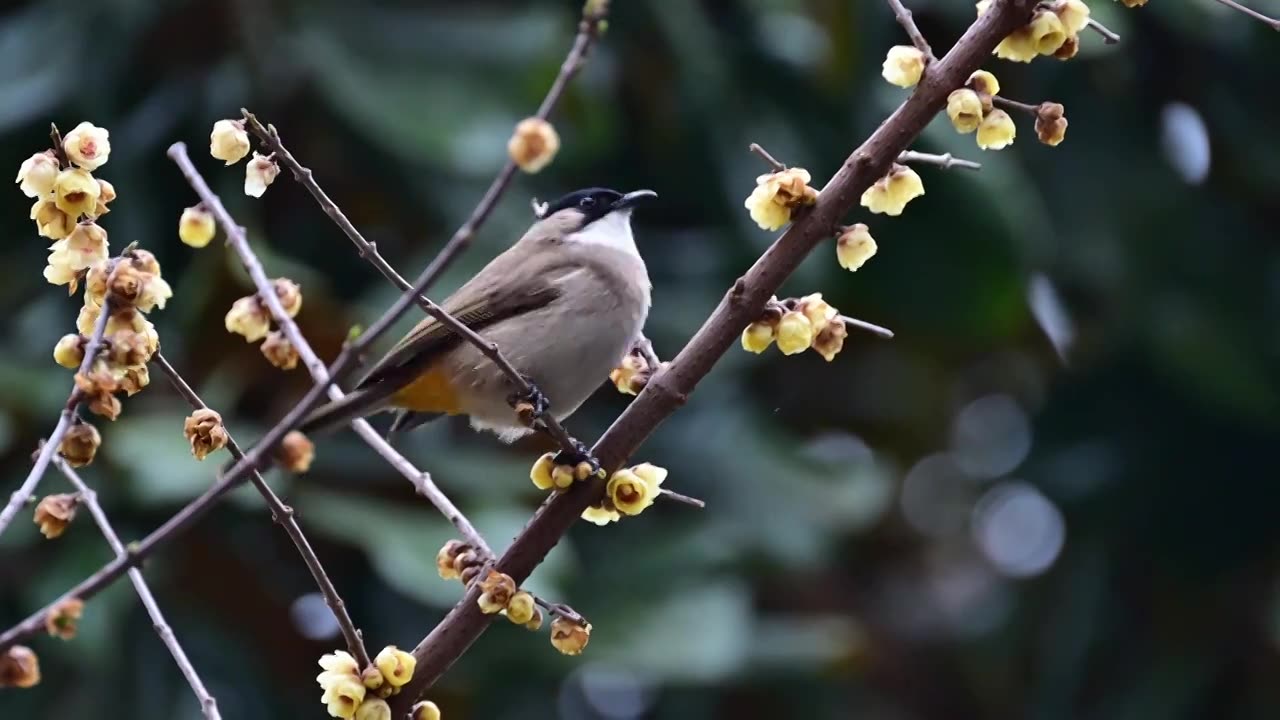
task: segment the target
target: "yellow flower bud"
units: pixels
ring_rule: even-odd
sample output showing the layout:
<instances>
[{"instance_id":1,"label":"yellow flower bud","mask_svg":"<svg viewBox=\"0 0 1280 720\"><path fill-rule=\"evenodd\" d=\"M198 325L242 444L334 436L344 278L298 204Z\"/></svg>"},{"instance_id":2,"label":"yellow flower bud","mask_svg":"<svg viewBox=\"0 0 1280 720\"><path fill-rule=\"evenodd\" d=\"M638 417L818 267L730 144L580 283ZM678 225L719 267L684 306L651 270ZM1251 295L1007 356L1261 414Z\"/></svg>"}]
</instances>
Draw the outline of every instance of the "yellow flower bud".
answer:
<instances>
[{"instance_id":1,"label":"yellow flower bud","mask_svg":"<svg viewBox=\"0 0 1280 720\"><path fill-rule=\"evenodd\" d=\"M297 316L302 306L303 298L299 285L288 278L277 278L272 282L275 292L288 317L293 318Z\"/></svg>"},{"instance_id":2,"label":"yellow flower bud","mask_svg":"<svg viewBox=\"0 0 1280 720\"><path fill-rule=\"evenodd\" d=\"M26 646L14 645L0 655L0 688L6 687L29 688L39 683L41 678L38 659L35 653Z\"/></svg>"},{"instance_id":3,"label":"yellow flower bud","mask_svg":"<svg viewBox=\"0 0 1280 720\"><path fill-rule=\"evenodd\" d=\"M773 326L764 322L757 321L752 323L744 330L741 340L742 345L745 350L758 354L763 353L773 342L775 338L775 331Z\"/></svg>"},{"instance_id":4,"label":"yellow flower bud","mask_svg":"<svg viewBox=\"0 0 1280 720\"><path fill-rule=\"evenodd\" d=\"M441 720L441 712L436 703L429 701L423 701L414 705L412 709L411 720Z\"/></svg>"},{"instance_id":5,"label":"yellow flower bud","mask_svg":"<svg viewBox=\"0 0 1280 720\"><path fill-rule=\"evenodd\" d=\"M92 462L101 443L101 436L96 427L86 422L81 421L70 428L64 436L59 445L58 452L72 467L82 467Z\"/></svg>"},{"instance_id":6,"label":"yellow flower bud","mask_svg":"<svg viewBox=\"0 0 1280 720\"><path fill-rule=\"evenodd\" d=\"M1002 59L1018 62L1031 62L1039 53L1036 41L1032 37L1029 27L1023 27L1016 30L1001 41L994 50L995 54Z\"/></svg>"},{"instance_id":7,"label":"yellow flower bud","mask_svg":"<svg viewBox=\"0 0 1280 720\"><path fill-rule=\"evenodd\" d=\"M924 187L920 177L912 168L895 163L888 174L877 181L862 194L861 204L873 212L896 216L900 215L911 200L924 194Z\"/></svg>"},{"instance_id":8,"label":"yellow flower bud","mask_svg":"<svg viewBox=\"0 0 1280 720\"><path fill-rule=\"evenodd\" d=\"M228 332L242 335L247 342L254 342L265 337L269 331L270 323L268 314L257 296L252 295L241 298L235 302L225 318L225 326Z\"/></svg>"},{"instance_id":9,"label":"yellow flower bud","mask_svg":"<svg viewBox=\"0 0 1280 720\"><path fill-rule=\"evenodd\" d=\"M791 168L758 177L756 187L744 203L754 221L763 229L773 231L790 222L793 210L803 206L812 205L817 200L817 191L808 185L812 176L802 168Z\"/></svg>"},{"instance_id":10,"label":"yellow flower bud","mask_svg":"<svg viewBox=\"0 0 1280 720\"><path fill-rule=\"evenodd\" d=\"M579 655L588 644L591 628L589 623L582 625L569 621L561 617L557 617L551 623L551 644L560 652L566 655Z\"/></svg>"},{"instance_id":11,"label":"yellow flower bud","mask_svg":"<svg viewBox=\"0 0 1280 720\"><path fill-rule=\"evenodd\" d=\"M985 94L991 96L998 95L1000 88L998 80L992 73L984 70L978 70L971 74L966 84L967 87L975 91L980 95Z\"/></svg>"},{"instance_id":12,"label":"yellow flower bud","mask_svg":"<svg viewBox=\"0 0 1280 720\"><path fill-rule=\"evenodd\" d=\"M244 185L245 194L256 198L262 196L278 175L280 171L278 164L273 160L273 155L263 156L254 151L252 160L246 165L246 175Z\"/></svg>"},{"instance_id":13,"label":"yellow flower bud","mask_svg":"<svg viewBox=\"0 0 1280 720\"><path fill-rule=\"evenodd\" d=\"M35 201L30 212L30 219L35 221L38 234L49 239L60 240L69 236L76 226L76 218L62 211L53 200L47 199Z\"/></svg>"},{"instance_id":14,"label":"yellow flower bud","mask_svg":"<svg viewBox=\"0 0 1280 720\"><path fill-rule=\"evenodd\" d=\"M295 368L299 360L299 354L290 341L279 331L271 331L261 345L260 350L266 359L274 366L283 370L291 370Z\"/></svg>"},{"instance_id":15,"label":"yellow flower bud","mask_svg":"<svg viewBox=\"0 0 1280 720\"><path fill-rule=\"evenodd\" d=\"M67 640L73 639L77 633L78 622L82 616L84 607L83 601L77 598L68 598L59 602L50 609L45 618L45 625L47 633L51 636Z\"/></svg>"},{"instance_id":16,"label":"yellow flower bud","mask_svg":"<svg viewBox=\"0 0 1280 720\"><path fill-rule=\"evenodd\" d=\"M507 618L513 623L519 625L525 625L532 621L536 605L533 597L529 592L520 591L513 594L506 607Z\"/></svg>"},{"instance_id":17,"label":"yellow flower bud","mask_svg":"<svg viewBox=\"0 0 1280 720\"><path fill-rule=\"evenodd\" d=\"M201 205L184 209L179 222L179 236L181 241L189 246L196 248L206 247L212 240L216 233L216 223L212 214Z\"/></svg>"},{"instance_id":18,"label":"yellow flower bud","mask_svg":"<svg viewBox=\"0 0 1280 720\"><path fill-rule=\"evenodd\" d=\"M530 473L530 478L534 485L540 490L549 490L555 486L552 474L555 466L553 453L545 453L537 459L531 468Z\"/></svg>"},{"instance_id":19,"label":"yellow flower bud","mask_svg":"<svg viewBox=\"0 0 1280 720\"><path fill-rule=\"evenodd\" d=\"M355 716L355 720L391 720L392 715L390 707L385 699L377 698L366 698L360 705L357 710Z\"/></svg>"},{"instance_id":20,"label":"yellow flower bud","mask_svg":"<svg viewBox=\"0 0 1280 720\"><path fill-rule=\"evenodd\" d=\"M1047 102L1041 104L1038 109L1035 122L1035 131L1040 142L1050 146L1056 146L1064 140L1068 122L1064 115L1064 109L1061 104Z\"/></svg>"},{"instance_id":21,"label":"yellow flower bud","mask_svg":"<svg viewBox=\"0 0 1280 720\"><path fill-rule=\"evenodd\" d=\"M365 698L367 690L357 674L351 673L324 672L317 676L317 681L321 686L323 690L321 702L325 704L330 716L341 718L350 719L354 717L357 710Z\"/></svg>"},{"instance_id":22,"label":"yellow flower bud","mask_svg":"<svg viewBox=\"0 0 1280 720\"><path fill-rule=\"evenodd\" d=\"M56 157L52 150L34 154L22 163L15 182L20 183L20 189L28 198L45 198L53 191L56 178L60 170Z\"/></svg>"},{"instance_id":23,"label":"yellow flower bud","mask_svg":"<svg viewBox=\"0 0 1280 720\"><path fill-rule=\"evenodd\" d=\"M33 516L34 523L39 526L40 532L48 539L53 539L59 537L74 519L78 502L77 496L73 494L55 494L46 496L38 503Z\"/></svg>"},{"instance_id":24,"label":"yellow flower bud","mask_svg":"<svg viewBox=\"0 0 1280 720\"><path fill-rule=\"evenodd\" d=\"M552 471L552 481L555 486L560 489L565 489L571 486L575 481L575 467L568 465L555 465Z\"/></svg>"},{"instance_id":25,"label":"yellow flower bud","mask_svg":"<svg viewBox=\"0 0 1280 720\"><path fill-rule=\"evenodd\" d=\"M237 120L224 119L216 122L213 126L210 137L210 152L213 158L225 161L226 165L234 164L246 156L250 149L250 142L243 121Z\"/></svg>"},{"instance_id":26,"label":"yellow flower bud","mask_svg":"<svg viewBox=\"0 0 1280 720\"><path fill-rule=\"evenodd\" d=\"M843 347L844 341L848 333L846 325L843 321L830 322L813 340L813 349L825 358L830 363Z\"/></svg>"},{"instance_id":27,"label":"yellow flower bud","mask_svg":"<svg viewBox=\"0 0 1280 720\"><path fill-rule=\"evenodd\" d=\"M983 119L978 129L976 138L978 146L985 150L1000 150L1013 143L1016 135L1016 127L1011 117L1004 110L995 109Z\"/></svg>"},{"instance_id":28,"label":"yellow flower bud","mask_svg":"<svg viewBox=\"0 0 1280 720\"><path fill-rule=\"evenodd\" d=\"M983 104L979 95L976 91L968 88L962 88L951 92L948 97L946 112L953 126L958 132L967 134L976 130L979 126L983 117Z\"/></svg>"},{"instance_id":29,"label":"yellow flower bud","mask_svg":"<svg viewBox=\"0 0 1280 720\"><path fill-rule=\"evenodd\" d=\"M523 624L525 628L531 631L536 631L541 628L543 621L543 615L541 609L535 606L530 620Z\"/></svg>"},{"instance_id":30,"label":"yellow flower bud","mask_svg":"<svg viewBox=\"0 0 1280 720\"><path fill-rule=\"evenodd\" d=\"M1061 20L1055 12L1047 9L1042 9L1035 12L1028 28L1033 45L1038 53L1042 55L1051 55L1058 50L1066 39L1068 35Z\"/></svg>"},{"instance_id":31,"label":"yellow flower bud","mask_svg":"<svg viewBox=\"0 0 1280 720\"><path fill-rule=\"evenodd\" d=\"M913 46L899 45L890 48L882 66L882 76L890 83L902 88L909 88L918 84L924 72L926 61L924 53Z\"/></svg>"},{"instance_id":32,"label":"yellow flower bud","mask_svg":"<svg viewBox=\"0 0 1280 720\"><path fill-rule=\"evenodd\" d=\"M409 653L389 645L379 652L374 661L375 665L383 675L387 683L396 688L401 687L410 681L416 667L416 658Z\"/></svg>"},{"instance_id":33,"label":"yellow flower bud","mask_svg":"<svg viewBox=\"0 0 1280 720\"><path fill-rule=\"evenodd\" d=\"M864 223L857 223L841 234L837 241L837 259L842 268L852 271L856 271L877 252L877 244L869 232L869 228Z\"/></svg>"},{"instance_id":34,"label":"yellow flower bud","mask_svg":"<svg viewBox=\"0 0 1280 720\"><path fill-rule=\"evenodd\" d=\"M487 614L494 614L505 608L518 589L514 581L509 575L491 569L479 585L481 592L478 603L482 611Z\"/></svg>"},{"instance_id":35,"label":"yellow flower bud","mask_svg":"<svg viewBox=\"0 0 1280 720\"><path fill-rule=\"evenodd\" d=\"M513 134L508 143L508 153L511 160L523 171L531 174L539 172L553 160L560 147L560 139L554 127L546 121L535 117L530 117L519 122L516 126Z\"/></svg>"},{"instance_id":36,"label":"yellow flower bud","mask_svg":"<svg viewBox=\"0 0 1280 720\"><path fill-rule=\"evenodd\" d=\"M219 413L209 408L202 408L196 410L184 420L184 434L189 442L192 455L198 460L202 460L211 453L221 449L227 444L229 437Z\"/></svg>"},{"instance_id":37,"label":"yellow flower bud","mask_svg":"<svg viewBox=\"0 0 1280 720\"><path fill-rule=\"evenodd\" d=\"M610 506L598 505L593 505L585 509L581 515L582 519L597 525L602 526L620 520L620 515L618 511Z\"/></svg>"},{"instance_id":38,"label":"yellow flower bud","mask_svg":"<svg viewBox=\"0 0 1280 720\"><path fill-rule=\"evenodd\" d=\"M69 161L86 171L93 171L108 161L110 151L109 132L88 122L82 122L63 137L63 148Z\"/></svg>"},{"instance_id":39,"label":"yellow flower bud","mask_svg":"<svg viewBox=\"0 0 1280 720\"><path fill-rule=\"evenodd\" d=\"M286 434L277 452L277 458L283 468L290 472L300 474L308 471L314 459L315 451L314 445L302 432L295 430Z\"/></svg>"},{"instance_id":40,"label":"yellow flower bud","mask_svg":"<svg viewBox=\"0 0 1280 720\"><path fill-rule=\"evenodd\" d=\"M385 685L385 679L380 670L376 667L372 665L361 670L360 677L363 685L369 690L377 690Z\"/></svg>"},{"instance_id":41,"label":"yellow flower bud","mask_svg":"<svg viewBox=\"0 0 1280 720\"><path fill-rule=\"evenodd\" d=\"M824 300L821 293L813 293L800 299L796 309L807 317L812 327L812 331L815 335L823 330L838 315L838 311Z\"/></svg>"},{"instance_id":42,"label":"yellow flower bud","mask_svg":"<svg viewBox=\"0 0 1280 720\"><path fill-rule=\"evenodd\" d=\"M1090 8L1081 0L1059 0L1051 7L1060 20L1067 36L1072 37L1078 34L1087 26L1090 14Z\"/></svg>"},{"instance_id":43,"label":"yellow flower bud","mask_svg":"<svg viewBox=\"0 0 1280 720\"><path fill-rule=\"evenodd\" d=\"M655 488L651 486L629 469L621 469L612 475L606 487L606 493L616 510L623 514L634 516L651 506L657 493Z\"/></svg>"},{"instance_id":44,"label":"yellow flower bud","mask_svg":"<svg viewBox=\"0 0 1280 720\"><path fill-rule=\"evenodd\" d=\"M813 330L811 322L804 314L797 311L790 311L785 314L779 323L777 330L777 341L779 350L786 355L792 355L805 351L810 345L813 338Z\"/></svg>"},{"instance_id":45,"label":"yellow flower bud","mask_svg":"<svg viewBox=\"0 0 1280 720\"><path fill-rule=\"evenodd\" d=\"M77 333L72 333L63 336L55 346L53 354L56 363L65 368L72 369L78 369L83 361L85 338Z\"/></svg>"},{"instance_id":46,"label":"yellow flower bud","mask_svg":"<svg viewBox=\"0 0 1280 720\"><path fill-rule=\"evenodd\" d=\"M87 170L80 168L73 168L60 171L55 180L54 201L58 208L74 219L83 214L92 214L101 193L101 187Z\"/></svg>"},{"instance_id":47,"label":"yellow flower bud","mask_svg":"<svg viewBox=\"0 0 1280 720\"><path fill-rule=\"evenodd\" d=\"M97 178L97 182L100 188L98 201L93 212L93 216L100 217L110 212L108 206L116 197L116 192L113 185L109 182L101 178Z\"/></svg>"}]
</instances>

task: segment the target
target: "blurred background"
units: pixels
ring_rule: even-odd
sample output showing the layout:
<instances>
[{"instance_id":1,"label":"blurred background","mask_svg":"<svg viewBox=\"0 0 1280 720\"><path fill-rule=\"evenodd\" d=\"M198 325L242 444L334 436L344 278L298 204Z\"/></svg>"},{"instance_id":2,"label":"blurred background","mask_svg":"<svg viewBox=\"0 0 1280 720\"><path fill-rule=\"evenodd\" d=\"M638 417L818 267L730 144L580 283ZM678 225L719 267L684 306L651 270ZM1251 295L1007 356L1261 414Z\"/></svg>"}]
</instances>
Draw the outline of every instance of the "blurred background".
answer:
<instances>
[{"instance_id":1,"label":"blurred background","mask_svg":"<svg viewBox=\"0 0 1280 720\"><path fill-rule=\"evenodd\" d=\"M915 147L982 161L981 173L920 168L928 191L902 218L866 217L882 249L856 276L839 269L831 247L819 248L784 288L783 296L819 291L843 312L893 328L893 341L855 333L835 361L732 350L637 456L670 468L672 488L707 500L704 512L669 503L607 529L581 522L536 573L531 589L575 606L596 628L584 656L560 657L541 634L494 626L431 693L448 718L871 718L889 720L976 718L1273 718L1280 715L1280 497L1275 461L1280 448L1280 148L1274 91L1280 36L1210 1L1154 2L1139 11L1096 0L1093 14L1125 38L1116 47L1087 32L1075 62L989 63L1010 98L1064 102L1071 125L1062 147L1040 146L1025 115L1012 149L985 153L939 118ZM133 240L157 254L177 295L155 320L167 355L245 443L282 415L308 386L303 369L284 374L221 326L223 313L252 287L226 251L182 246L176 218L195 198L163 151L181 139L249 234L270 272L300 281L307 301L298 320L323 357L333 358L350 326L371 322L395 294L286 175L259 202L242 195L243 166L225 168L204 153L211 123L248 107L270 122L358 226L405 275L415 275L467 215L503 161L512 125L537 107L571 43L580 6L574 0L439 2L51 0L8 4L0 18L0 168L48 147L48 125L91 121L111 130L112 158L100 172L120 194L103 223L116 251ZM657 189L661 200L637 215L637 232L657 288L648 330L662 356L672 357L773 236L754 227L742 205L763 165L745 149L752 140L823 181L906 94L878 77L886 48L906 41L883 3L834 0L616 2L607 34L553 116L564 147L549 170L517 179L473 246L433 294L441 298L515 238L531 220L530 203L587 185ZM342 642L304 566L255 493L240 491L145 567L159 602L228 719L323 717L315 660ZM325 439L310 475L270 480L295 508L371 645L413 646L459 596L459 586L438 579L432 559L451 527L350 432ZM126 582L90 601L76 640L34 639L46 679L33 690L0 690L0 718L198 718L197 706ZM46 250L27 217L30 201L14 187L0 196L4 354L0 354L0 494L16 488L67 394L71 377L50 358L81 304L41 279ZM104 432L99 460L84 471L126 540L142 537L210 483L221 460L193 461L181 432L187 407L159 375ZM505 447L458 424L436 423L401 441L499 548L517 533L541 497L525 477L540 444ZM0 626L14 624L111 558L87 516L56 541L45 541L23 515L0 541ZM969 2L909 1L940 54L973 18ZM567 425L593 440L628 400L605 388ZM1280 14L1276 0L1251 0L1256 9ZM55 472L41 490L68 491Z\"/></svg>"}]
</instances>

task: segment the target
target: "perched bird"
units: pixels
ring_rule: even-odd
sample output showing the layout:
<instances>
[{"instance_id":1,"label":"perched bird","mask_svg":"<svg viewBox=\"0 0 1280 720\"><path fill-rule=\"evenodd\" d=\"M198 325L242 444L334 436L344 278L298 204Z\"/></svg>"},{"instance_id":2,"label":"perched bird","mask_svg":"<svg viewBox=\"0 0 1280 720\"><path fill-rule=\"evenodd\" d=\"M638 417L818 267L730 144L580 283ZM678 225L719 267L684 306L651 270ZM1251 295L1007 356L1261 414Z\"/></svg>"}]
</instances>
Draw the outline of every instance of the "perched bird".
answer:
<instances>
[{"instance_id":1,"label":"perched bird","mask_svg":"<svg viewBox=\"0 0 1280 720\"><path fill-rule=\"evenodd\" d=\"M650 279L635 242L630 222L634 206L657 195L648 189L624 194L600 187L576 191L537 209L537 219L521 239L493 260L440 305L443 309L496 345L515 368L546 397L549 413L559 420L571 415L602 383L640 335L650 306ZM406 430L443 415L467 415L474 429L494 431L507 443L529 432L511 406L517 389L509 377L472 345L433 318L425 318L399 341L345 398L318 408L301 425L303 432L327 429L382 410L400 410L391 432Z\"/></svg>"}]
</instances>

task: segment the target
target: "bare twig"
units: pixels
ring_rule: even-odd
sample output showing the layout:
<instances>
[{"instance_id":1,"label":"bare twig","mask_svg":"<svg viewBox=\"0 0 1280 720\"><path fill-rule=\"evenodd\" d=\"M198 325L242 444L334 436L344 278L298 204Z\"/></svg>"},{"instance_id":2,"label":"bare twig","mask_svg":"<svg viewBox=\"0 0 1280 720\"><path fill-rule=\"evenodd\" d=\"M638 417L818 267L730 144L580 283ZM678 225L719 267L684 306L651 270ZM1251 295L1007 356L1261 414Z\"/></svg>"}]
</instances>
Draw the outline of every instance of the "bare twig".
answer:
<instances>
[{"instance_id":1,"label":"bare twig","mask_svg":"<svg viewBox=\"0 0 1280 720\"><path fill-rule=\"evenodd\" d=\"M250 246L243 230L232 218L219 198L210 188L190 160L184 143L179 142L170 147L168 154L180 168L188 181L222 228L232 249L236 252L255 285L259 297L268 309L276 323L297 352L315 381L317 387L324 388L331 399L340 401L345 395L332 381L332 376L284 308L260 261ZM464 537L476 547L488 549L487 544L470 522L434 483L427 472L414 468L408 475L418 490L450 520ZM411 464L382 439L364 419L356 419L350 423L366 441L402 473ZM240 459L233 468L232 474L247 461Z\"/></svg>"},{"instance_id":2,"label":"bare twig","mask_svg":"<svg viewBox=\"0 0 1280 720\"><path fill-rule=\"evenodd\" d=\"M1272 18L1255 10L1249 8L1233 0L1216 0L1221 4L1227 7L1235 10L1264 23L1272 28L1273 30L1280 31L1280 19Z\"/></svg>"},{"instance_id":3,"label":"bare twig","mask_svg":"<svg viewBox=\"0 0 1280 720\"><path fill-rule=\"evenodd\" d=\"M190 685L200 704L206 720L221 720L215 699L208 691L164 617L140 570L136 568L129 568L128 575L142 604L147 612L158 635L173 657L176 664ZM117 558L127 558L128 551L116 532L98 501L95 491L89 487L72 467L62 457L54 457L53 462L66 478L78 490L80 502L86 506Z\"/></svg>"},{"instance_id":4,"label":"bare twig","mask_svg":"<svg viewBox=\"0 0 1280 720\"><path fill-rule=\"evenodd\" d=\"M284 528L310 571L326 602L333 613L350 652L363 669L371 663L359 629L354 624L340 595L295 518L293 509L282 501L269 486L258 470L252 469L249 479L266 502L274 519ZM157 352L151 361L167 378L178 393L196 410L208 407L194 390L161 353ZM238 460L244 460L245 454L227 429L227 448L232 456Z\"/></svg>"},{"instance_id":5,"label":"bare twig","mask_svg":"<svg viewBox=\"0 0 1280 720\"><path fill-rule=\"evenodd\" d=\"M686 495L677 492L666 488L659 489L659 496L668 500L679 503L702 509L706 507L706 501Z\"/></svg>"},{"instance_id":6,"label":"bare twig","mask_svg":"<svg viewBox=\"0 0 1280 720\"><path fill-rule=\"evenodd\" d=\"M998 106L1006 109L1010 109L1022 112L1027 113L1033 116L1038 115L1040 105L1019 102L1002 96L997 95L992 97L993 103Z\"/></svg>"},{"instance_id":7,"label":"bare twig","mask_svg":"<svg viewBox=\"0 0 1280 720\"><path fill-rule=\"evenodd\" d=\"M939 155L912 151L905 151L899 154L897 162L902 163L925 164L937 166L943 169L960 168L974 170L978 170L982 167L980 163L954 157L949 153Z\"/></svg>"},{"instance_id":8,"label":"bare twig","mask_svg":"<svg viewBox=\"0 0 1280 720\"><path fill-rule=\"evenodd\" d=\"M753 142L748 147L749 151L757 155L769 165L773 172L780 172L786 170L787 166L779 161L760 145Z\"/></svg>"},{"instance_id":9,"label":"bare twig","mask_svg":"<svg viewBox=\"0 0 1280 720\"><path fill-rule=\"evenodd\" d=\"M1103 37L1105 44L1118 44L1121 40L1119 35L1095 19L1090 17L1087 22L1087 26Z\"/></svg>"},{"instance_id":10,"label":"bare twig","mask_svg":"<svg viewBox=\"0 0 1280 720\"><path fill-rule=\"evenodd\" d=\"M845 315L838 315L840 320L850 327L868 332L887 339L892 339L895 335L891 330L882 326L849 316ZM800 298L791 297L778 301L778 302L789 310L794 310L800 302Z\"/></svg>"},{"instance_id":11,"label":"bare twig","mask_svg":"<svg viewBox=\"0 0 1280 720\"><path fill-rule=\"evenodd\" d=\"M241 109L247 127L264 142L275 155L278 161L292 172L294 178L310 192L322 209L354 244L362 257L369 261L385 278L402 291L412 291L412 287L381 255L375 244L365 239L336 204L329 197L314 179L312 171L301 164L283 144L275 127L271 125L264 126L250 111ZM414 299L423 310L475 347L495 364L511 381L519 394L530 394L534 388L504 356L496 344L488 341L422 294L414 294ZM552 415L547 414L542 420L548 432L564 450L575 451L579 445Z\"/></svg>"},{"instance_id":12,"label":"bare twig","mask_svg":"<svg viewBox=\"0 0 1280 720\"><path fill-rule=\"evenodd\" d=\"M66 433L72 425L83 394L73 381L72 389L54 430L41 448L32 468L20 488L12 494L9 502L0 512L0 534L4 531L19 511L34 494L39 483ZM111 301L109 296L104 302L90 337L84 349L84 357L78 370L78 374L88 374L103 344L103 337L111 310Z\"/></svg>"},{"instance_id":13,"label":"bare twig","mask_svg":"<svg viewBox=\"0 0 1280 720\"><path fill-rule=\"evenodd\" d=\"M656 375L592 448L607 470L615 470L675 410L729 348L811 250L829 238L831 230L855 204L863 191L888 171L895 159L945 105L947 95L984 62L1001 38L1028 21L1035 0L996 0L988 11L978 18L948 54L937 62L908 99L855 151L823 189L811 211L796 220L734 285L694 337L663 371ZM440 677L483 632L491 620L475 605L480 589L473 587L413 651L418 663L412 680L392 699L393 717L403 717L415 700ZM603 495L604 480L592 479L577 484L545 503L496 564L518 583L523 582L587 507Z\"/></svg>"},{"instance_id":14,"label":"bare twig","mask_svg":"<svg viewBox=\"0 0 1280 720\"><path fill-rule=\"evenodd\" d=\"M892 10L898 23L903 27L914 46L924 54L928 62L932 63L937 60L929 44L915 23L911 11L907 9L901 0L887 0L888 4Z\"/></svg>"}]
</instances>

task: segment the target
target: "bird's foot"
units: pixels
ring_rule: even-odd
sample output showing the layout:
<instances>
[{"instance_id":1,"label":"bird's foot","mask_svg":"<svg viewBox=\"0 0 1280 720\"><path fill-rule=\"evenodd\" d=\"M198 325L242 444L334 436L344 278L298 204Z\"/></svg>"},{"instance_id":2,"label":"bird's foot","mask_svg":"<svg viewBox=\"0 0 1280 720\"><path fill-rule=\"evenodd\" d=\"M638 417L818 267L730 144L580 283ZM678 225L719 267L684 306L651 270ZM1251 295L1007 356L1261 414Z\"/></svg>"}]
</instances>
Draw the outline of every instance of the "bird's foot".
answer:
<instances>
[{"instance_id":1,"label":"bird's foot","mask_svg":"<svg viewBox=\"0 0 1280 720\"><path fill-rule=\"evenodd\" d=\"M590 476L600 474L602 469L599 460L591 454L589 447L580 441L574 440L574 445L572 449L561 450L553 459L554 465L562 465L574 468L576 480L584 480Z\"/></svg>"},{"instance_id":2,"label":"bird's foot","mask_svg":"<svg viewBox=\"0 0 1280 720\"><path fill-rule=\"evenodd\" d=\"M525 378L528 387L527 391L514 393L507 398L508 403L516 412L523 424L532 427L542 424L543 419L550 409L550 402L544 393L529 379Z\"/></svg>"}]
</instances>

